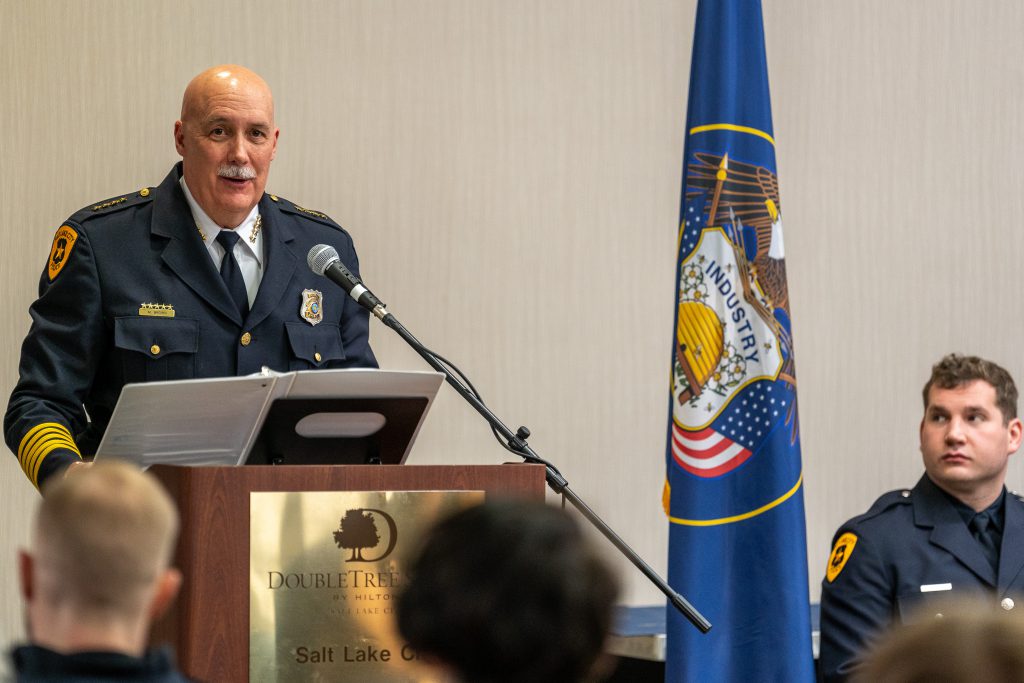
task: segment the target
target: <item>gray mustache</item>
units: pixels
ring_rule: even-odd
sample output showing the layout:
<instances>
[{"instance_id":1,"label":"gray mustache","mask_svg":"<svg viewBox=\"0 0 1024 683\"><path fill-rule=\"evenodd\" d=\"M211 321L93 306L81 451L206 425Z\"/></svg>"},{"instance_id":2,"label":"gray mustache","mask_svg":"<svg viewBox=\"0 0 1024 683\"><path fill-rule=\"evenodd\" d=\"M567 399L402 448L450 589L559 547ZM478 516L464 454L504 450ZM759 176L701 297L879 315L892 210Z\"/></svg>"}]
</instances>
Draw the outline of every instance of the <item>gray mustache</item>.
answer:
<instances>
[{"instance_id":1,"label":"gray mustache","mask_svg":"<svg viewBox=\"0 0 1024 683\"><path fill-rule=\"evenodd\" d=\"M218 168L218 174L220 177L240 179L254 179L256 176L256 172L252 167L225 165L223 165Z\"/></svg>"}]
</instances>

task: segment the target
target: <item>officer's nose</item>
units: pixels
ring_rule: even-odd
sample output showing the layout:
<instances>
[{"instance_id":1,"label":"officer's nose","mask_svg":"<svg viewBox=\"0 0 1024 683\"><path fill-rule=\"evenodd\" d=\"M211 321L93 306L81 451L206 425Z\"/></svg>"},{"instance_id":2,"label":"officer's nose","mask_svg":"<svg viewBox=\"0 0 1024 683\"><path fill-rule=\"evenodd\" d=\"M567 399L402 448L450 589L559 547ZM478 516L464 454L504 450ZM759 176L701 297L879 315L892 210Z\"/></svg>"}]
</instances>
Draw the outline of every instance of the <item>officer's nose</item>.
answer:
<instances>
[{"instance_id":1,"label":"officer's nose","mask_svg":"<svg viewBox=\"0 0 1024 683\"><path fill-rule=\"evenodd\" d=\"M248 153L248 146L244 134L239 134L232 138L231 144L229 150L229 163L236 165L247 165L249 160Z\"/></svg>"},{"instance_id":2,"label":"officer's nose","mask_svg":"<svg viewBox=\"0 0 1024 683\"><path fill-rule=\"evenodd\" d=\"M954 417L949 420L945 437L947 443L962 443L964 440L963 423L961 419L957 417Z\"/></svg>"}]
</instances>

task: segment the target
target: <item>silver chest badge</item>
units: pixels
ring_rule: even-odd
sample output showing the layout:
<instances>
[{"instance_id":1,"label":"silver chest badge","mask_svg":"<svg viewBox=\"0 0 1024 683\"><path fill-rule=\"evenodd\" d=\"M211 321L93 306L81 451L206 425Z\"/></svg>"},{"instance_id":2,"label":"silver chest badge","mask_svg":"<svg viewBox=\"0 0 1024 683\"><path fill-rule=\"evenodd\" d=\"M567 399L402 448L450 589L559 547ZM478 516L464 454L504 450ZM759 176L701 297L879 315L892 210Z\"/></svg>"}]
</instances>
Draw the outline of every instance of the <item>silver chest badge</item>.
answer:
<instances>
[{"instance_id":1,"label":"silver chest badge","mask_svg":"<svg viewBox=\"0 0 1024 683\"><path fill-rule=\"evenodd\" d=\"M302 302L300 308L300 316L312 325L315 325L321 322L323 318L322 305L322 292L315 290L305 289L302 293Z\"/></svg>"}]
</instances>

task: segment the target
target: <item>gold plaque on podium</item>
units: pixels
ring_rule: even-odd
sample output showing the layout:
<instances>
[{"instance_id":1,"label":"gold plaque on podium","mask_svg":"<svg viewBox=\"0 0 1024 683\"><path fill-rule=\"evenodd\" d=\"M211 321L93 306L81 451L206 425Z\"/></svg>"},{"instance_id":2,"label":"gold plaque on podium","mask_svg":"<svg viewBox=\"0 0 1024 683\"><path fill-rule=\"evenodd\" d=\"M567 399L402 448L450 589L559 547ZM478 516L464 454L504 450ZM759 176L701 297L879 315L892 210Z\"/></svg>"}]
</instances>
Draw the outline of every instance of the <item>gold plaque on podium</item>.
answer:
<instances>
[{"instance_id":1,"label":"gold plaque on podium","mask_svg":"<svg viewBox=\"0 0 1024 683\"><path fill-rule=\"evenodd\" d=\"M408 554L414 550L423 533L434 521L458 509L484 501L483 491L316 492L253 492L250 496L250 622L249 677L252 682L355 681L362 683L430 683L443 680L420 665L416 654L400 639L394 624L395 599L403 581Z\"/></svg>"}]
</instances>

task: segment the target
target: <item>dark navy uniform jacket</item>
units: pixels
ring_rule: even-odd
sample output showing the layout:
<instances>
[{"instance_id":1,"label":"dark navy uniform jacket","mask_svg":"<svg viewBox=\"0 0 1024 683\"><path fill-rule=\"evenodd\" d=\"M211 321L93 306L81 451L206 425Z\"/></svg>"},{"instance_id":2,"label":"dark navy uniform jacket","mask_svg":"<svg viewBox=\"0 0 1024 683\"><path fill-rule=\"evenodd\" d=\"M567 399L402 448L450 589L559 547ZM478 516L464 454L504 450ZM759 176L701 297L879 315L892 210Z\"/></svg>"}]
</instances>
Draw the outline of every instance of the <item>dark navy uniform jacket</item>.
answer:
<instances>
[{"instance_id":1,"label":"dark navy uniform jacket","mask_svg":"<svg viewBox=\"0 0 1024 683\"><path fill-rule=\"evenodd\" d=\"M51 683L56 680L65 683L99 683L133 681L144 681L148 683L189 683L193 681L176 670L171 652L166 649L147 650L140 658L121 653L106 651L89 651L63 654L40 646L28 645L18 647L11 652L17 683Z\"/></svg>"},{"instance_id":2,"label":"dark navy uniform jacket","mask_svg":"<svg viewBox=\"0 0 1024 683\"><path fill-rule=\"evenodd\" d=\"M125 383L252 374L265 366L278 371L324 368L377 367L368 340L368 313L327 278L315 275L306 264L308 249L320 243L335 247L343 263L357 275L358 262L351 236L326 216L266 193L259 202L264 242L263 276L250 312L243 321L201 238L179 182L180 162L159 186L79 210L61 227L40 283L39 297L31 307L32 326L22 346L19 380L11 396L4 422L6 442L17 455L24 471L37 487L48 475L96 449ZM315 326L303 315L304 289L322 292L322 319Z\"/></svg>"},{"instance_id":3,"label":"dark navy uniform jacket","mask_svg":"<svg viewBox=\"0 0 1024 683\"><path fill-rule=\"evenodd\" d=\"M821 672L825 681L842 680L850 674L870 639L891 623L899 623L927 608L928 602L975 594L992 601L993 609L1024 608L1024 504L1017 495L1007 493L998 574L993 571L979 544L947 496L925 474L912 491L894 491L881 496L868 512L845 523L836 534L829 572L822 584L820 658Z\"/></svg>"}]
</instances>

